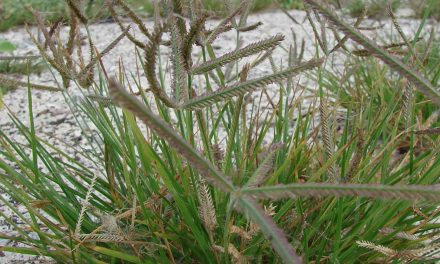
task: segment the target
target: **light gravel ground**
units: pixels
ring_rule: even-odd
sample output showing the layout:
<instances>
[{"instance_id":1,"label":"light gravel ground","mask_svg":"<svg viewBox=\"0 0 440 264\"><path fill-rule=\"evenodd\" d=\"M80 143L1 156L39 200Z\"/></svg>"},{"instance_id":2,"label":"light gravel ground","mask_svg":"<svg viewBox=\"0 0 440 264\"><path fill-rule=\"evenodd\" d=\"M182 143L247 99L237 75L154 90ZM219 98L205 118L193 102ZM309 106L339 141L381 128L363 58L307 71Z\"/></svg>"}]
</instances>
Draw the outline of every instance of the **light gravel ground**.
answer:
<instances>
[{"instance_id":1,"label":"light gravel ground","mask_svg":"<svg viewBox=\"0 0 440 264\"><path fill-rule=\"evenodd\" d=\"M72 113L65 100L67 94L74 100L80 100L88 92L72 86L66 94L32 90L34 120L37 135L49 141L73 156L81 159L78 154L78 146L87 148L85 139L88 135L77 126L75 119L80 114ZM297 40L305 39L306 43L306 58L310 58L314 52L314 39L311 27L306 21L301 25L294 24L286 15L279 11L272 11L249 16L249 24L260 21L264 24L255 31L240 34L245 45L279 33L285 34L286 38L281 45L286 49L293 43L292 30L296 35ZM3 101L6 107L0 110L0 129L5 133L20 142L24 142L23 138L18 135L17 130L8 115L11 113L27 125L29 118L27 107L27 91L23 88L19 88L3 96ZM134 46L125 38L114 50L103 59L104 64L109 74L115 74L118 69L118 64L121 60L128 72L136 70ZM38 55L37 50L28 36L24 28L18 28L0 34L0 39L6 39L18 45L17 55ZM90 25L90 31L97 49L101 50L119 35L120 31L117 25L112 23ZM215 43L214 47L217 54L221 54L235 49L235 33L231 32L221 36ZM396 33L389 20L381 21L385 26L377 31L368 33L371 37L383 42L391 38L397 40ZM17 254L0 253L0 263L26 262L37 263L35 259ZM31 82L47 85L57 85L51 72L47 71L39 75L30 75ZM408 36L412 36L417 29L419 21L401 17L407 13L403 12L400 19L401 25ZM287 52L279 47L273 54L275 62L279 65L286 65L287 59ZM264 63L252 71L251 76L261 76L272 72L269 63ZM11 234L12 229L0 216L0 232ZM304 21L305 13L301 11L291 11L292 16L299 21ZM7 215L13 215L6 207L0 204L0 209ZM434 27L439 31L439 25L434 23L425 28L425 32L429 32L430 27ZM377 21L367 21L362 24L366 26L378 25ZM268 94L276 97L275 90L269 87ZM343 63L343 58L337 58L333 62L337 64ZM152 28L154 22L146 21L147 28ZM8 244L7 240L0 240L0 246ZM329 43L333 43L331 34L329 30ZM1 193L4 198L11 200L7 194ZM210 21L213 26L218 21ZM24 76L15 76L27 80ZM32 31L36 33L36 29L33 27ZM170 53L165 48L164 53ZM66 28L62 33L66 35ZM145 84L145 80L141 81Z\"/></svg>"}]
</instances>

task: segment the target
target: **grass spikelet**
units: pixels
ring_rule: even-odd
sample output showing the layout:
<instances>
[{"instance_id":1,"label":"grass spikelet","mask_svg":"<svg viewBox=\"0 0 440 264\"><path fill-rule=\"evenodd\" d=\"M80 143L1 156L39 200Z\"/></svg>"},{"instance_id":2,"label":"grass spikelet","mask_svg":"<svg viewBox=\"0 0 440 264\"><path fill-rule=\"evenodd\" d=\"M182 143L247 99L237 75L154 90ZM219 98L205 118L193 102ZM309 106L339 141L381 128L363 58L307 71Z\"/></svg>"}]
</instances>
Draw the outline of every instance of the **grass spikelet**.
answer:
<instances>
[{"instance_id":1,"label":"grass spikelet","mask_svg":"<svg viewBox=\"0 0 440 264\"><path fill-rule=\"evenodd\" d=\"M214 160L220 168L224 161L224 152L219 144L213 144L212 147L213 154Z\"/></svg>"},{"instance_id":2,"label":"grass spikelet","mask_svg":"<svg viewBox=\"0 0 440 264\"><path fill-rule=\"evenodd\" d=\"M418 249L410 250L405 250L400 253L402 257L402 259L415 260L427 261L428 260L438 260L440 256L440 251L439 253L440 247L440 243L434 243L432 244Z\"/></svg>"},{"instance_id":3,"label":"grass spikelet","mask_svg":"<svg viewBox=\"0 0 440 264\"><path fill-rule=\"evenodd\" d=\"M234 110L232 120L230 127L228 131L227 141L225 155L225 159L224 157L225 162L223 166L223 168L226 173L230 173L232 166L233 161L232 160L232 151L235 144L236 133L237 133L239 123L240 119L241 110L243 105L243 95L240 95L237 99L234 106Z\"/></svg>"},{"instance_id":4,"label":"grass spikelet","mask_svg":"<svg viewBox=\"0 0 440 264\"><path fill-rule=\"evenodd\" d=\"M262 25L263 25L263 23L259 21L259 22L254 23L250 25L241 27L238 28L237 31L242 32L248 32L256 29Z\"/></svg>"},{"instance_id":5,"label":"grass spikelet","mask_svg":"<svg viewBox=\"0 0 440 264\"><path fill-rule=\"evenodd\" d=\"M417 236L410 233L400 231L395 234L394 237L407 240L414 241L418 240L421 238ZM382 233L387 235L395 232L395 230L391 228L383 228L379 231Z\"/></svg>"},{"instance_id":6,"label":"grass spikelet","mask_svg":"<svg viewBox=\"0 0 440 264\"><path fill-rule=\"evenodd\" d=\"M371 242L367 241L355 241L361 247L367 248L381 253L389 257L389 260L394 260L398 259L406 261L415 261L413 260L424 261L438 259L439 255L438 256L438 251L440 248L440 244L436 243L428 246L416 249L398 251L381 245L377 245Z\"/></svg>"},{"instance_id":7,"label":"grass spikelet","mask_svg":"<svg viewBox=\"0 0 440 264\"><path fill-rule=\"evenodd\" d=\"M181 38L184 38L187 33L186 24L184 19L183 18L184 15L183 10L183 4L182 0L171 0L173 1L169 1L168 4L169 5L171 10L170 14L173 13L176 15L176 25Z\"/></svg>"},{"instance_id":8,"label":"grass spikelet","mask_svg":"<svg viewBox=\"0 0 440 264\"><path fill-rule=\"evenodd\" d=\"M329 129L329 116L327 107L323 97L321 99L320 106L321 132L326 155L326 159L330 159L333 155L333 148L334 150L333 141L333 137ZM336 181L336 172L334 168L334 166L330 166L327 171L330 181Z\"/></svg>"},{"instance_id":9,"label":"grass spikelet","mask_svg":"<svg viewBox=\"0 0 440 264\"><path fill-rule=\"evenodd\" d=\"M377 245L371 242L365 241L356 241L357 244L361 247L373 250L381 253L389 257L395 257L398 253L398 252L390 248L379 245Z\"/></svg>"},{"instance_id":10,"label":"grass spikelet","mask_svg":"<svg viewBox=\"0 0 440 264\"><path fill-rule=\"evenodd\" d=\"M124 11L125 11L127 16L135 23L143 34L150 39L152 39L152 35L151 35L139 16L137 16L131 8L122 0L112 0L116 3L120 6L121 6ZM111 4L111 2L109 6L113 5Z\"/></svg>"},{"instance_id":11,"label":"grass spikelet","mask_svg":"<svg viewBox=\"0 0 440 264\"><path fill-rule=\"evenodd\" d=\"M82 50L82 45L81 41L82 41L79 30L76 31L77 36L75 38L75 42L76 48L77 46L76 52L78 59L78 63L80 68L84 68L85 66L85 62Z\"/></svg>"},{"instance_id":12,"label":"grass spikelet","mask_svg":"<svg viewBox=\"0 0 440 264\"><path fill-rule=\"evenodd\" d=\"M280 34L270 37L270 38L253 43L241 49L239 49L223 55L217 58L194 67L191 71L194 74L202 74L215 68L220 67L228 63L260 52L269 49L273 48L279 45L284 38L284 36Z\"/></svg>"},{"instance_id":13,"label":"grass spikelet","mask_svg":"<svg viewBox=\"0 0 440 264\"><path fill-rule=\"evenodd\" d=\"M243 258L239 251L237 249L234 245L230 243L228 246L228 253L233 257L237 264L239 264L243 263Z\"/></svg>"},{"instance_id":14,"label":"grass spikelet","mask_svg":"<svg viewBox=\"0 0 440 264\"><path fill-rule=\"evenodd\" d=\"M217 220L215 208L213 200L208 187L202 178L201 180L200 178L198 186L197 187L198 196L200 204L199 209L199 214L203 224L210 233L212 237L212 235L214 231L217 226Z\"/></svg>"},{"instance_id":15,"label":"grass spikelet","mask_svg":"<svg viewBox=\"0 0 440 264\"><path fill-rule=\"evenodd\" d=\"M87 242L124 242L125 240L125 238L124 237L120 235L106 234L98 234L90 235L86 234L82 234L78 237L86 243Z\"/></svg>"},{"instance_id":16,"label":"grass spikelet","mask_svg":"<svg viewBox=\"0 0 440 264\"><path fill-rule=\"evenodd\" d=\"M232 225L231 227L230 225L229 232L231 233L239 235L242 239L247 240L251 240L252 238L252 236L246 232L246 231L239 227L234 225Z\"/></svg>"},{"instance_id":17,"label":"grass spikelet","mask_svg":"<svg viewBox=\"0 0 440 264\"><path fill-rule=\"evenodd\" d=\"M101 52L96 56L93 56L89 63L84 67L78 75L81 76L91 71L98 61L104 57L106 55L113 49L117 46L120 41L126 36L126 34L130 29L130 27L127 27L123 33L121 34L114 40Z\"/></svg>"},{"instance_id":18,"label":"grass spikelet","mask_svg":"<svg viewBox=\"0 0 440 264\"><path fill-rule=\"evenodd\" d=\"M257 58L249 64L249 70L254 68L262 63L267 59L269 58L269 57L272 53L275 48L271 48L273 49L267 49L269 50L265 51L261 54L259 54ZM229 78L228 79L228 83L236 79L238 75L237 73Z\"/></svg>"},{"instance_id":19,"label":"grass spikelet","mask_svg":"<svg viewBox=\"0 0 440 264\"><path fill-rule=\"evenodd\" d=\"M190 29L183 42L182 52L183 54L185 65L188 72L191 69L192 65L191 53L193 44L197 42L196 41L200 33L203 29L207 18L207 15L202 15L195 20L191 22Z\"/></svg>"},{"instance_id":20,"label":"grass spikelet","mask_svg":"<svg viewBox=\"0 0 440 264\"><path fill-rule=\"evenodd\" d=\"M352 27L341 21L330 9L325 7L321 4L314 0L304 0L314 7L320 13L353 40L361 45L368 50L374 55L380 59L390 67L404 76L410 81L428 98L434 101L435 103L440 104L440 92L432 86L430 82L423 77L420 73L412 69L411 69L397 58L391 55L385 50L384 50L370 40L361 33Z\"/></svg>"},{"instance_id":21,"label":"grass spikelet","mask_svg":"<svg viewBox=\"0 0 440 264\"><path fill-rule=\"evenodd\" d=\"M55 56L58 53L53 40L51 36L47 30L42 18L38 12L32 9L30 9L37 23L37 25L39 29L43 34L44 38L46 39L46 43L49 48L54 55L54 58L49 60L49 62L53 60L54 61L55 61L57 65L61 66L62 64L61 58L59 56ZM48 55L44 56L46 54L45 50L42 46L30 32L26 26L26 28L28 33L31 37L32 41L36 44L39 49L42 56L46 58L50 58L49 57ZM56 68L55 65L54 68Z\"/></svg>"},{"instance_id":22,"label":"grass spikelet","mask_svg":"<svg viewBox=\"0 0 440 264\"><path fill-rule=\"evenodd\" d=\"M237 264L238 263L243 263L243 258L240 253L233 244L229 243L227 252L233 257ZM221 253L225 253L225 251L224 247L217 245L215 245L213 246L214 250L215 250Z\"/></svg>"},{"instance_id":23,"label":"grass spikelet","mask_svg":"<svg viewBox=\"0 0 440 264\"><path fill-rule=\"evenodd\" d=\"M310 9L306 9L306 16L312 28L315 38L317 41L320 47L324 52L325 54L327 51L326 46L325 46L323 41L321 38L321 36L317 30L316 26L311 16L311 14Z\"/></svg>"},{"instance_id":24,"label":"grass spikelet","mask_svg":"<svg viewBox=\"0 0 440 264\"><path fill-rule=\"evenodd\" d=\"M404 118L406 123L406 127L410 127L411 123L412 108L413 94L411 84L407 83L405 79L401 84L403 87L404 85L403 92L403 106Z\"/></svg>"},{"instance_id":25,"label":"grass spikelet","mask_svg":"<svg viewBox=\"0 0 440 264\"><path fill-rule=\"evenodd\" d=\"M76 17L72 15L70 26L69 37L66 45L62 44L58 35L59 31L55 31L58 38L54 41L52 35L47 30L45 25L39 13L32 9L31 10L36 19L38 28L42 31L47 44L52 54L52 58L46 51L46 50L30 31L26 26L27 31L32 40L39 50L42 56L61 76L63 80L63 84L65 88L69 88L70 81L76 79L81 87L86 88L92 84L94 75L94 67L99 60L108 53L122 40L129 28L112 42L99 54L95 56L93 43L90 36L89 37L90 55L91 61L85 66L81 45L81 41L80 32L76 21ZM77 52L79 63L74 62L72 59L74 45L77 45ZM79 73L75 66L79 64Z\"/></svg>"},{"instance_id":26,"label":"grass spikelet","mask_svg":"<svg viewBox=\"0 0 440 264\"><path fill-rule=\"evenodd\" d=\"M107 5L109 12L111 16L115 21L118 25L121 30L121 31L125 32L127 38L135 45L143 50L146 48L146 44L145 44L141 41L135 38L126 28L122 23L122 22L119 18L119 16L115 10L114 8L114 4L110 1L112 0L107 0Z\"/></svg>"},{"instance_id":27,"label":"grass spikelet","mask_svg":"<svg viewBox=\"0 0 440 264\"><path fill-rule=\"evenodd\" d=\"M178 19L171 13L168 19L171 25L170 27L171 39L171 60L173 71L172 83L172 87L174 94L174 101L178 102L190 99L187 87L186 69L185 65L186 65L182 49L183 44L179 29Z\"/></svg>"},{"instance_id":28,"label":"grass spikelet","mask_svg":"<svg viewBox=\"0 0 440 264\"><path fill-rule=\"evenodd\" d=\"M95 184L98 178L98 174L95 173L93 177L87 190L87 193L82 203L82 205L76 225L75 229L75 233L74 233L76 237L80 237L83 220L87 209L89 206L89 202L93 193Z\"/></svg>"},{"instance_id":29,"label":"grass spikelet","mask_svg":"<svg viewBox=\"0 0 440 264\"><path fill-rule=\"evenodd\" d=\"M231 24L227 24L227 25L222 26L217 29L215 33L216 33L216 35L212 35L214 31L215 30L209 30L205 31L205 35L212 36L209 43L203 42L199 43L198 41L197 44L201 46L205 46L208 44L212 44L217 38L218 37L222 34L227 32L233 29L233 27Z\"/></svg>"},{"instance_id":30,"label":"grass spikelet","mask_svg":"<svg viewBox=\"0 0 440 264\"><path fill-rule=\"evenodd\" d=\"M144 202L144 206L151 209L158 202L159 198L165 196L166 194L166 189L162 189L162 191L160 191L160 195L154 195ZM127 218L131 217L135 214L136 214L141 211L141 207L140 205L136 207L119 214L115 216L116 220L124 219ZM106 229L107 227L106 223L102 223L101 225L88 234L84 234L83 236L83 240L87 240L88 238L98 234ZM83 243L81 242L74 248L76 249Z\"/></svg>"},{"instance_id":31,"label":"grass spikelet","mask_svg":"<svg viewBox=\"0 0 440 264\"><path fill-rule=\"evenodd\" d=\"M428 39L424 53L418 58L420 58L419 60L424 63L427 60L430 53L432 49L432 45L434 41L436 35L435 32L435 27L432 27L429 34L429 39Z\"/></svg>"},{"instance_id":32,"label":"grass spikelet","mask_svg":"<svg viewBox=\"0 0 440 264\"><path fill-rule=\"evenodd\" d=\"M160 83L156 76L156 70L157 50L161 40L161 37L166 27L156 27L151 36L150 42L145 50L145 56L146 60L145 65L146 70L145 74L150 86L151 91L167 106L174 108L177 107L177 103L172 100L165 92L161 87Z\"/></svg>"},{"instance_id":33,"label":"grass spikelet","mask_svg":"<svg viewBox=\"0 0 440 264\"><path fill-rule=\"evenodd\" d=\"M211 93L207 93L194 98L190 100L181 106L179 106L183 109L196 109L205 107L213 103L228 99L232 97L241 95L247 92L250 92L270 84L275 83L282 81L299 73L316 67L322 64L323 60L321 59L312 59L312 60L302 63L298 65L276 73L259 78L253 79L246 81L233 86L223 88Z\"/></svg>"},{"instance_id":34,"label":"grass spikelet","mask_svg":"<svg viewBox=\"0 0 440 264\"><path fill-rule=\"evenodd\" d=\"M69 27L70 25L69 32L69 36L68 41L66 45L67 53L70 55L74 54L73 53L75 42L75 37L78 36L78 32L77 32L79 29L78 22L78 18L75 16L71 14L70 17L70 22ZM70 11L71 13L73 12L71 11Z\"/></svg>"},{"instance_id":35,"label":"grass spikelet","mask_svg":"<svg viewBox=\"0 0 440 264\"><path fill-rule=\"evenodd\" d=\"M83 15L79 7L80 3L79 2L81 1L75 0L66 0L67 4L69 7L69 9L73 11L73 12L80 21L85 25L88 23L88 19Z\"/></svg>"},{"instance_id":36,"label":"grass spikelet","mask_svg":"<svg viewBox=\"0 0 440 264\"><path fill-rule=\"evenodd\" d=\"M413 48L413 47L403 31L394 14L391 6L387 6L387 12L389 15L394 26L405 43L414 59L417 59L415 52Z\"/></svg>"}]
</instances>

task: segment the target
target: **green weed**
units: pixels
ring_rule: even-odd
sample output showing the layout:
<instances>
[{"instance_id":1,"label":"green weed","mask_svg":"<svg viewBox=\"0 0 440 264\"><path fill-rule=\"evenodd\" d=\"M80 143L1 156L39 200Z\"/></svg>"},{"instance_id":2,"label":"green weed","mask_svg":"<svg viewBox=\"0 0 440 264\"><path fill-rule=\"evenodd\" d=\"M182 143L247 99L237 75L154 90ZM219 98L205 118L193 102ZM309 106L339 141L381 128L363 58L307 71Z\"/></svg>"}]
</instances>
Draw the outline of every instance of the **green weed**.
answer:
<instances>
[{"instance_id":1,"label":"green weed","mask_svg":"<svg viewBox=\"0 0 440 264\"><path fill-rule=\"evenodd\" d=\"M111 1L108 11L123 33L98 54L89 45L94 57L88 62L70 55L84 52L78 43L78 28L88 26L87 9L74 6L76 1L70 0L69 37L64 44L45 32L47 22L34 10L34 16L49 48L44 50L42 41L31 35L43 58L64 80L56 87L39 87L33 84L19 83L28 88L29 125L11 114L11 119L26 142L18 143L0 129L0 190L10 195L14 204L0 195L0 200L25 224L17 225L11 216L0 214L18 232L13 235L0 233L0 237L17 242L20 246L2 246L1 251L47 256L59 262L96 263L320 263L433 262L439 259L438 228L440 190L438 186L440 169L438 131L439 67L423 53L423 45L430 46L428 54L439 51L434 37L417 43L424 26L423 20L417 35L410 38L403 35L402 53L391 53L356 30L360 20L352 27L319 1L307 0L309 15L316 15L319 23L314 26L316 43L314 58L304 62L304 45L294 44L286 53L287 65L277 65L270 54L280 46L285 37L277 35L249 44L240 42L241 29L256 27L246 23L251 4L248 0L230 8L227 15L211 30L205 29L206 11L194 1L168 1L156 13L157 20L154 29L147 28L133 9L122 0ZM67 106L74 112L88 150L73 145L80 158L70 156L35 132L31 89L45 88L64 93ZM148 81L148 87L140 86L141 73L127 72L121 64L117 76L110 76L99 61L126 36L136 46L137 66ZM230 30L236 31L236 49L216 57L212 46L218 36ZM266 59L272 64L272 73L253 78L250 72ZM346 36L331 44L325 35L328 24L324 21L329 21L335 32L342 32ZM136 36L120 22L123 14L139 27L141 33ZM71 100L69 88L72 83L83 89L84 100ZM361 53L343 43L350 38L364 49ZM341 59L342 67L332 67L332 54ZM277 95L271 98L265 88L271 84ZM26 209L26 214L16 210L16 202ZM294 75L309 82L295 83ZM14 82L0 75L0 83ZM170 50L170 58L163 53L163 46ZM184 17L191 17L190 24L184 23ZM165 70L165 61L169 61L170 71Z\"/></svg>"}]
</instances>

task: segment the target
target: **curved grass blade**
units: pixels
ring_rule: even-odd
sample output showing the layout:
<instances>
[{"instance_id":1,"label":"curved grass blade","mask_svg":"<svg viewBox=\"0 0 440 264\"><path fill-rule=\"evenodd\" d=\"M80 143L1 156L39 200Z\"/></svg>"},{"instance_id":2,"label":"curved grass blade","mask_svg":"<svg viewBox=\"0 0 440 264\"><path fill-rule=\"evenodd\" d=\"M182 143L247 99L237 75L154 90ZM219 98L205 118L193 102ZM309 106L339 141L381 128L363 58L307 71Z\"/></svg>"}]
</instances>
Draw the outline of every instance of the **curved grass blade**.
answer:
<instances>
[{"instance_id":1,"label":"curved grass blade","mask_svg":"<svg viewBox=\"0 0 440 264\"><path fill-rule=\"evenodd\" d=\"M205 107L210 105L215 102L226 100L232 97L241 95L247 92L253 91L263 86L279 82L295 75L303 71L311 69L318 66L322 64L323 59L312 59L312 60L302 63L298 65L276 73L262 77L243 82L231 87L226 87L218 90L214 92L198 96L192 99L180 106L180 108L187 109L197 109Z\"/></svg>"},{"instance_id":2,"label":"curved grass blade","mask_svg":"<svg viewBox=\"0 0 440 264\"><path fill-rule=\"evenodd\" d=\"M423 199L431 201L440 201L440 186L436 185L403 185L359 184L341 184L319 183L306 183L304 184L295 184L267 186L256 188L245 188L240 191L243 195L247 194L255 197L262 198L276 199L302 197L324 197L333 196L337 197L346 196L354 196L375 198L411 200L411 201Z\"/></svg>"},{"instance_id":3,"label":"curved grass blade","mask_svg":"<svg viewBox=\"0 0 440 264\"><path fill-rule=\"evenodd\" d=\"M250 56L266 50L271 49L279 45L282 40L284 40L284 35L278 34L274 36L267 39L263 40L250 44L244 48L233 51L225 54L215 59L206 62L194 67L192 70L192 74L201 74L219 67L231 62L235 61L244 57Z\"/></svg>"},{"instance_id":4,"label":"curved grass blade","mask_svg":"<svg viewBox=\"0 0 440 264\"><path fill-rule=\"evenodd\" d=\"M380 59L390 67L404 76L410 81L429 99L431 99L438 104L440 104L440 92L432 86L430 82L426 79L418 72L412 69L406 65L396 57L391 55L385 50L374 43L361 33L351 26L343 22L328 8L313 0L304 0L311 5L320 13L329 20L349 37L356 42L363 46L367 50Z\"/></svg>"}]
</instances>

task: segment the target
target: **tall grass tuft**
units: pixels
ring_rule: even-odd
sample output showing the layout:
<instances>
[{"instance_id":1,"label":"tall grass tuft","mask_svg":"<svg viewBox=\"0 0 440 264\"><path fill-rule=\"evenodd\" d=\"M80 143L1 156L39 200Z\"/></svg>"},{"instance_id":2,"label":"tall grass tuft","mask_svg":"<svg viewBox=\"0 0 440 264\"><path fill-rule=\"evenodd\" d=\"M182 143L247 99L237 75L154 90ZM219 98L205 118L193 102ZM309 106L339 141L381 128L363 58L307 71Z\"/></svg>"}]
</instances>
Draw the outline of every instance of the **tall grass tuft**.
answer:
<instances>
[{"instance_id":1,"label":"tall grass tuft","mask_svg":"<svg viewBox=\"0 0 440 264\"><path fill-rule=\"evenodd\" d=\"M106 1L106 7L122 33L101 52L96 49L85 8L76 1L70 1L68 41L62 41L58 25L49 29L41 13L34 11L44 42L29 32L42 57L63 80L58 88L41 86L0 76L0 85L11 84L28 87L29 122L25 122L10 112L10 119L22 138L17 140L0 128L0 191L9 195L10 199L0 196L0 200L13 214L0 211L1 218L14 228L14 232L0 233L0 238L12 241L18 246L0 246L0 251L42 256L64 263L337 263L416 261L435 261L440 257L438 243L440 190L438 176L440 172L437 105L427 101L438 102L438 64L427 62L417 52L417 42L401 34L409 53L401 60L358 32L362 17L351 27L318 1L306 0L310 24L317 18L320 28L315 25L316 53L306 60L305 44L296 40L285 50L285 37L279 34L245 45L240 35L259 28L260 22L246 23L252 1L243 1L235 8L229 1L225 5L230 12L209 31L207 25L208 14L199 1L159 1L155 3L155 25L150 29L125 0ZM66 146L78 153L78 158L66 153L60 145L49 143L45 136L36 130L32 102L32 88L62 92L84 135L83 143L88 147ZM138 58L137 72L126 72L121 62L117 73L109 73L101 59L126 37L136 48L132 55ZM234 31L236 38L234 51L219 55L214 52L213 43L227 31ZM88 33L88 62L80 43L80 28ZM264 63L271 64L272 72L260 76L253 71ZM287 64L278 63L271 54L286 50ZM124 14L139 29L140 37L122 22ZM75 84L85 96L80 100L71 98L70 91ZM363 46L365 51L354 50L345 43L349 38ZM332 56L340 56L342 68L331 68ZM336 39L334 44L327 35L329 21ZM386 65L395 70L400 76L385 74ZM141 86L139 80L144 76L149 86ZM415 70L406 62L408 57L413 59ZM411 87L418 89L422 94L412 93ZM171 51L169 57L164 50L164 45ZM338 37L338 29L347 36Z\"/></svg>"}]
</instances>

